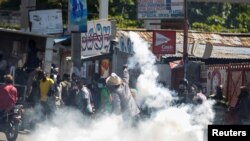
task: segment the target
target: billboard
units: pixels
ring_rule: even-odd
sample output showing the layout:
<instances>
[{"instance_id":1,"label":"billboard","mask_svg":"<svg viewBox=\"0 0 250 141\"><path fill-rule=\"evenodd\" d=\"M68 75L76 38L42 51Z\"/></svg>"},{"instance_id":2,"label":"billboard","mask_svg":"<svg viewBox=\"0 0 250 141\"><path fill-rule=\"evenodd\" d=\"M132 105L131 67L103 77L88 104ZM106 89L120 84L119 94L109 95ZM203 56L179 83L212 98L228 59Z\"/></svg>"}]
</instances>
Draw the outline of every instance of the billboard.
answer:
<instances>
[{"instance_id":1,"label":"billboard","mask_svg":"<svg viewBox=\"0 0 250 141\"><path fill-rule=\"evenodd\" d=\"M156 54L175 54L176 52L176 31L154 31L153 34L153 53Z\"/></svg>"},{"instance_id":2,"label":"billboard","mask_svg":"<svg viewBox=\"0 0 250 141\"><path fill-rule=\"evenodd\" d=\"M184 0L138 0L137 9L138 19L183 19L184 17Z\"/></svg>"},{"instance_id":3,"label":"billboard","mask_svg":"<svg viewBox=\"0 0 250 141\"><path fill-rule=\"evenodd\" d=\"M62 15L62 11L58 9L53 9L51 10L39 10L29 11L29 18L30 28L31 32L43 34L50 34L63 33L63 26Z\"/></svg>"},{"instance_id":4,"label":"billboard","mask_svg":"<svg viewBox=\"0 0 250 141\"><path fill-rule=\"evenodd\" d=\"M68 19L69 23L69 27L68 28L69 32L86 32L87 30L87 4L86 0L69 0L69 5L68 3L69 10Z\"/></svg>"},{"instance_id":5,"label":"billboard","mask_svg":"<svg viewBox=\"0 0 250 141\"><path fill-rule=\"evenodd\" d=\"M111 36L111 21L105 20L102 20L98 21L89 21L87 24L87 32L85 33L81 33L81 51L82 51L81 55L84 56L99 55L105 53L109 53Z\"/></svg>"}]
</instances>

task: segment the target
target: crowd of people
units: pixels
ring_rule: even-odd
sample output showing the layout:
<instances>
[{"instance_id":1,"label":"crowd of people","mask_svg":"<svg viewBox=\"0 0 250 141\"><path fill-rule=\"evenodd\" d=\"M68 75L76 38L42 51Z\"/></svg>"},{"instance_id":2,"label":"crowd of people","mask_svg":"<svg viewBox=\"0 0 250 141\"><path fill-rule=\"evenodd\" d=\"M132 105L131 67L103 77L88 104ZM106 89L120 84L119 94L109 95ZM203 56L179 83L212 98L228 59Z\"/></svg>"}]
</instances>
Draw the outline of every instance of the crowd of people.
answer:
<instances>
[{"instance_id":1,"label":"crowd of people","mask_svg":"<svg viewBox=\"0 0 250 141\"><path fill-rule=\"evenodd\" d=\"M136 98L136 90L129 87L129 74L127 65L123 65L123 74L120 78L116 73L111 73L109 77L105 78L101 78L98 74L95 74L90 84L85 79L81 78L75 74L63 74L62 78L58 77L55 77L54 73L58 73L54 66L51 71L51 75L49 75L38 67L35 69L29 69L29 76L27 81L26 102L31 104L33 107L40 106L41 108L41 119L50 118L57 109L68 107L77 109L85 116L93 117L93 115L113 114L120 115L125 119L136 120L140 117L142 110L138 105ZM199 86L189 84L187 80L184 79L179 83L177 104L187 103L194 104L203 104L207 99L206 95L203 94ZM16 104L18 96L17 90L13 84L13 77L9 74L4 77L5 84L0 87L0 116ZM246 118L246 115L250 114L250 110L249 94L246 86L242 86L238 99L236 106L234 108L234 112L239 122L237 123L242 123L242 120ZM216 95L212 98L219 100L223 100L222 86L218 85Z\"/></svg>"},{"instance_id":2,"label":"crowd of people","mask_svg":"<svg viewBox=\"0 0 250 141\"><path fill-rule=\"evenodd\" d=\"M204 103L207 99L206 95L202 93L202 91L201 86L193 84L188 84L190 83L186 80L188 79L184 79L179 82L178 93L178 97L177 104L183 104L181 103L190 104L200 104Z\"/></svg>"},{"instance_id":3,"label":"crowd of people","mask_svg":"<svg viewBox=\"0 0 250 141\"><path fill-rule=\"evenodd\" d=\"M110 114L122 115L126 119L136 119L139 115L140 111L131 92L131 88L129 86L129 74L128 69L125 64L123 67L123 76L121 77L114 73L105 79L100 77L98 74L95 74L94 79L88 84L85 79L78 77L74 72L71 76L68 74L63 74L62 79L55 78L54 75L49 75L40 69L36 69L30 73L30 77L28 79L28 87L26 95L26 101L34 107L38 105L41 107L42 119L50 118L53 114L55 110L62 108L73 108L79 110L83 115L93 117L97 115Z\"/></svg>"},{"instance_id":4,"label":"crowd of people","mask_svg":"<svg viewBox=\"0 0 250 141\"><path fill-rule=\"evenodd\" d=\"M70 107L78 110L87 116L93 117L92 115L112 114L121 115L127 119L133 119L139 115L140 111L136 103L129 86L129 74L127 65L123 65L123 76L119 76L113 72L108 78L101 78L99 74L96 73L89 84L84 78L81 78L74 73L70 74L63 74L62 78L58 74L58 72L53 65L49 75L41 69L41 60L38 55L39 51L36 47L36 43L34 40L30 40L28 46L29 50L26 61L21 69L27 75L26 80L23 80L27 88L24 95L25 103L29 105L35 109L39 109L40 115L40 119L45 119L50 118L57 109ZM2 52L0 52L0 76L2 84L0 88L0 114L3 114L17 103L19 98L17 88L14 86L15 76L10 75L7 67L7 61L4 60ZM5 75L7 77L1 77Z\"/></svg>"}]
</instances>

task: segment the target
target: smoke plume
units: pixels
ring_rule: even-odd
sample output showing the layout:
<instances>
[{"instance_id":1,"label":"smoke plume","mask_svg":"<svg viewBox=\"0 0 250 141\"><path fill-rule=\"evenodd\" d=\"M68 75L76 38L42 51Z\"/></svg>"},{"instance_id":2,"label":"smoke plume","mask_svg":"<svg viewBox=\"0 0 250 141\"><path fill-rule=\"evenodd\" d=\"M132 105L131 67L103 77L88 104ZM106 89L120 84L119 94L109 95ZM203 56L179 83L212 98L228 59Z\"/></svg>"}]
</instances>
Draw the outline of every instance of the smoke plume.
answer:
<instances>
[{"instance_id":1,"label":"smoke plume","mask_svg":"<svg viewBox=\"0 0 250 141\"><path fill-rule=\"evenodd\" d=\"M63 109L56 111L54 118L49 121L41 123L38 127L29 137L26 141L96 141L167 141L165 140L174 141L202 141L206 140L206 131L207 125L213 121L214 115L212 108L213 102L209 101L209 100L200 105L174 105L172 104L174 92L158 84L157 80L158 74L155 64L156 58L149 49L149 45L141 39L139 35L133 32L130 32L130 39L132 40L135 54L130 58L128 66L131 70L136 65L140 65L141 73L137 80L138 97L141 97L141 101L146 106L157 111L152 115L138 121L136 125L131 125L120 116L110 115L106 115L94 118L85 117L77 111L70 109Z\"/></svg>"}]
</instances>

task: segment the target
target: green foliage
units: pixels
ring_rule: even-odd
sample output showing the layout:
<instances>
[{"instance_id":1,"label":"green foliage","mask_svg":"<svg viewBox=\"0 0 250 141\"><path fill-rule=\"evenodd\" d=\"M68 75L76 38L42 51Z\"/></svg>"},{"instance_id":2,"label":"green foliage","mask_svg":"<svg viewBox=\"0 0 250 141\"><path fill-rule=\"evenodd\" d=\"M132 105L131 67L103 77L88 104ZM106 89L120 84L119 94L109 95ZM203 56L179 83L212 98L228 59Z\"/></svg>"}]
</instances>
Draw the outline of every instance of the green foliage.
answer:
<instances>
[{"instance_id":1,"label":"green foliage","mask_svg":"<svg viewBox=\"0 0 250 141\"><path fill-rule=\"evenodd\" d=\"M202 31L217 32L238 32L242 33L250 31L250 4L240 4L220 3L189 3L189 20L191 24L191 29L194 30Z\"/></svg>"},{"instance_id":2,"label":"green foliage","mask_svg":"<svg viewBox=\"0 0 250 141\"><path fill-rule=\"evenodd\" d=\"M250 32L250 4L215 3L207 2L188 2L188 17L190 25L190 29L195 30L201 31L218 32ZM116 20L118 28L142 28L142 22L137 19L137 5L136 7L137 0L109 0L109 18ZM63 18L64 24L67 24L68 10L68 0L37 0L37 9L46 9L57 8L62 9L63 13ZM99 15L99 0L87 0L88 14L88 20L98 19ZM21 0L0 0L0 8L3 10L19 10Z\"/></svg>"},{"instance_id":3,"label":"green foliage","mask_svg":"<svg viewBox=\"0 0 250 141\"><path fill-rule=\"evenodd\" d=\"M117 26L119 28L136 28L142 25L142 23L137 22L139 21L128 19L123 18L125 17L119 16L113 16L115 17L110 17L115 20L116 20Z\"/></svg>"},{"instance_id":4,"label":"green foliage","mask_svg":"<svg viewBox=\"0 0 250 141\"><path fill-rule=\"evenodd\" d=\"M216 15L213 15L207 18L207 23L210 25L223 25L225 23L225 19L221 17Z\"/></svg>"},{"instance_id":5,"label":"green foliage","mask_svg":"<svg viewBox=\"0 0 250 141\"><path fill-rule=\"evenodd\" d=\"M193 28L199 31L208 31L209 30L209 26L207 24L198 22L194 22L192 25Z\"/></svg>"},{"instance_id":6,"label":"green foliage","mask_svg":"<svg viewBox=\"0 0 250 141\"><path fill-rule=\"evenodd\" d=\"M110 0L109 3L109 17L116 20L117 22L117 27L120 28L135 28L142 27L142 22L137 20L136 9L136 0Z\"/></svg>"},{"instance_id":7,"label":"green foliage","mask_svg":"<svg viewBox=\"0 0 250 141\"><path fill-rule=\"evenodd\" d=\"M14 24L12 24L0 23L0 27L2 28L9 29L20 29L20 25Z\"/></svg>"},{"instance_id":8,"label":"green foliage","mask_svg":"<svg viewBox=\"0 0 250 141\"><path fill-rule=\"evenodd\" d=\"M1 10L19 10L19 6L21 2L21 0L1 0L0 3L1 4L0 7Z\"/></svg>"}]
</instances>

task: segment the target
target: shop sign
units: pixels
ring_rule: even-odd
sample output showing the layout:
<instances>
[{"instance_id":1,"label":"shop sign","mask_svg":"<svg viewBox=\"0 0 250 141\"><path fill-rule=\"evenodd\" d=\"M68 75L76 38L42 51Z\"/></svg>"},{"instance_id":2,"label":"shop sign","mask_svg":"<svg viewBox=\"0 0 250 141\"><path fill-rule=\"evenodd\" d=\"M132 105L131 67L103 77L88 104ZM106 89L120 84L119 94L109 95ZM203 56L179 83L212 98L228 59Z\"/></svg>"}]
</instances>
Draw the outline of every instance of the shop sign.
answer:
<instances>
[{"instance_id":1,"label":"shop sign","mask_svg":"<svg viewBox=\"0 0 250 141\"><path fill-rule=\"evenodd\" d=\"M88 22L87 26L88 28L87 33L81 33L81 54L82 56L99 55L107 53L109 53L111 37L111 22L106 20L101 20L99 21L92 21Z\"/></svg>"},{"instance_id":2,"label":"shop sign","mask_svg":"<svg viewBox=\"0 0 250 141\"><path fill-rule=\"evenodd\" d=\"M137 9L138 19L183 19L184 17L184 0L138 0Z\"/></svg>"},{"instance_id":3,"label":"shop sign","mask_svg":"<svg viewBox=\"0 0 250 141\"><path fill-rule=\"evenodd\" d=\"M176 52L176 31L154 31L153 34L153 53L156 54L175 54Z\"/></svg>"}]
</instances>

